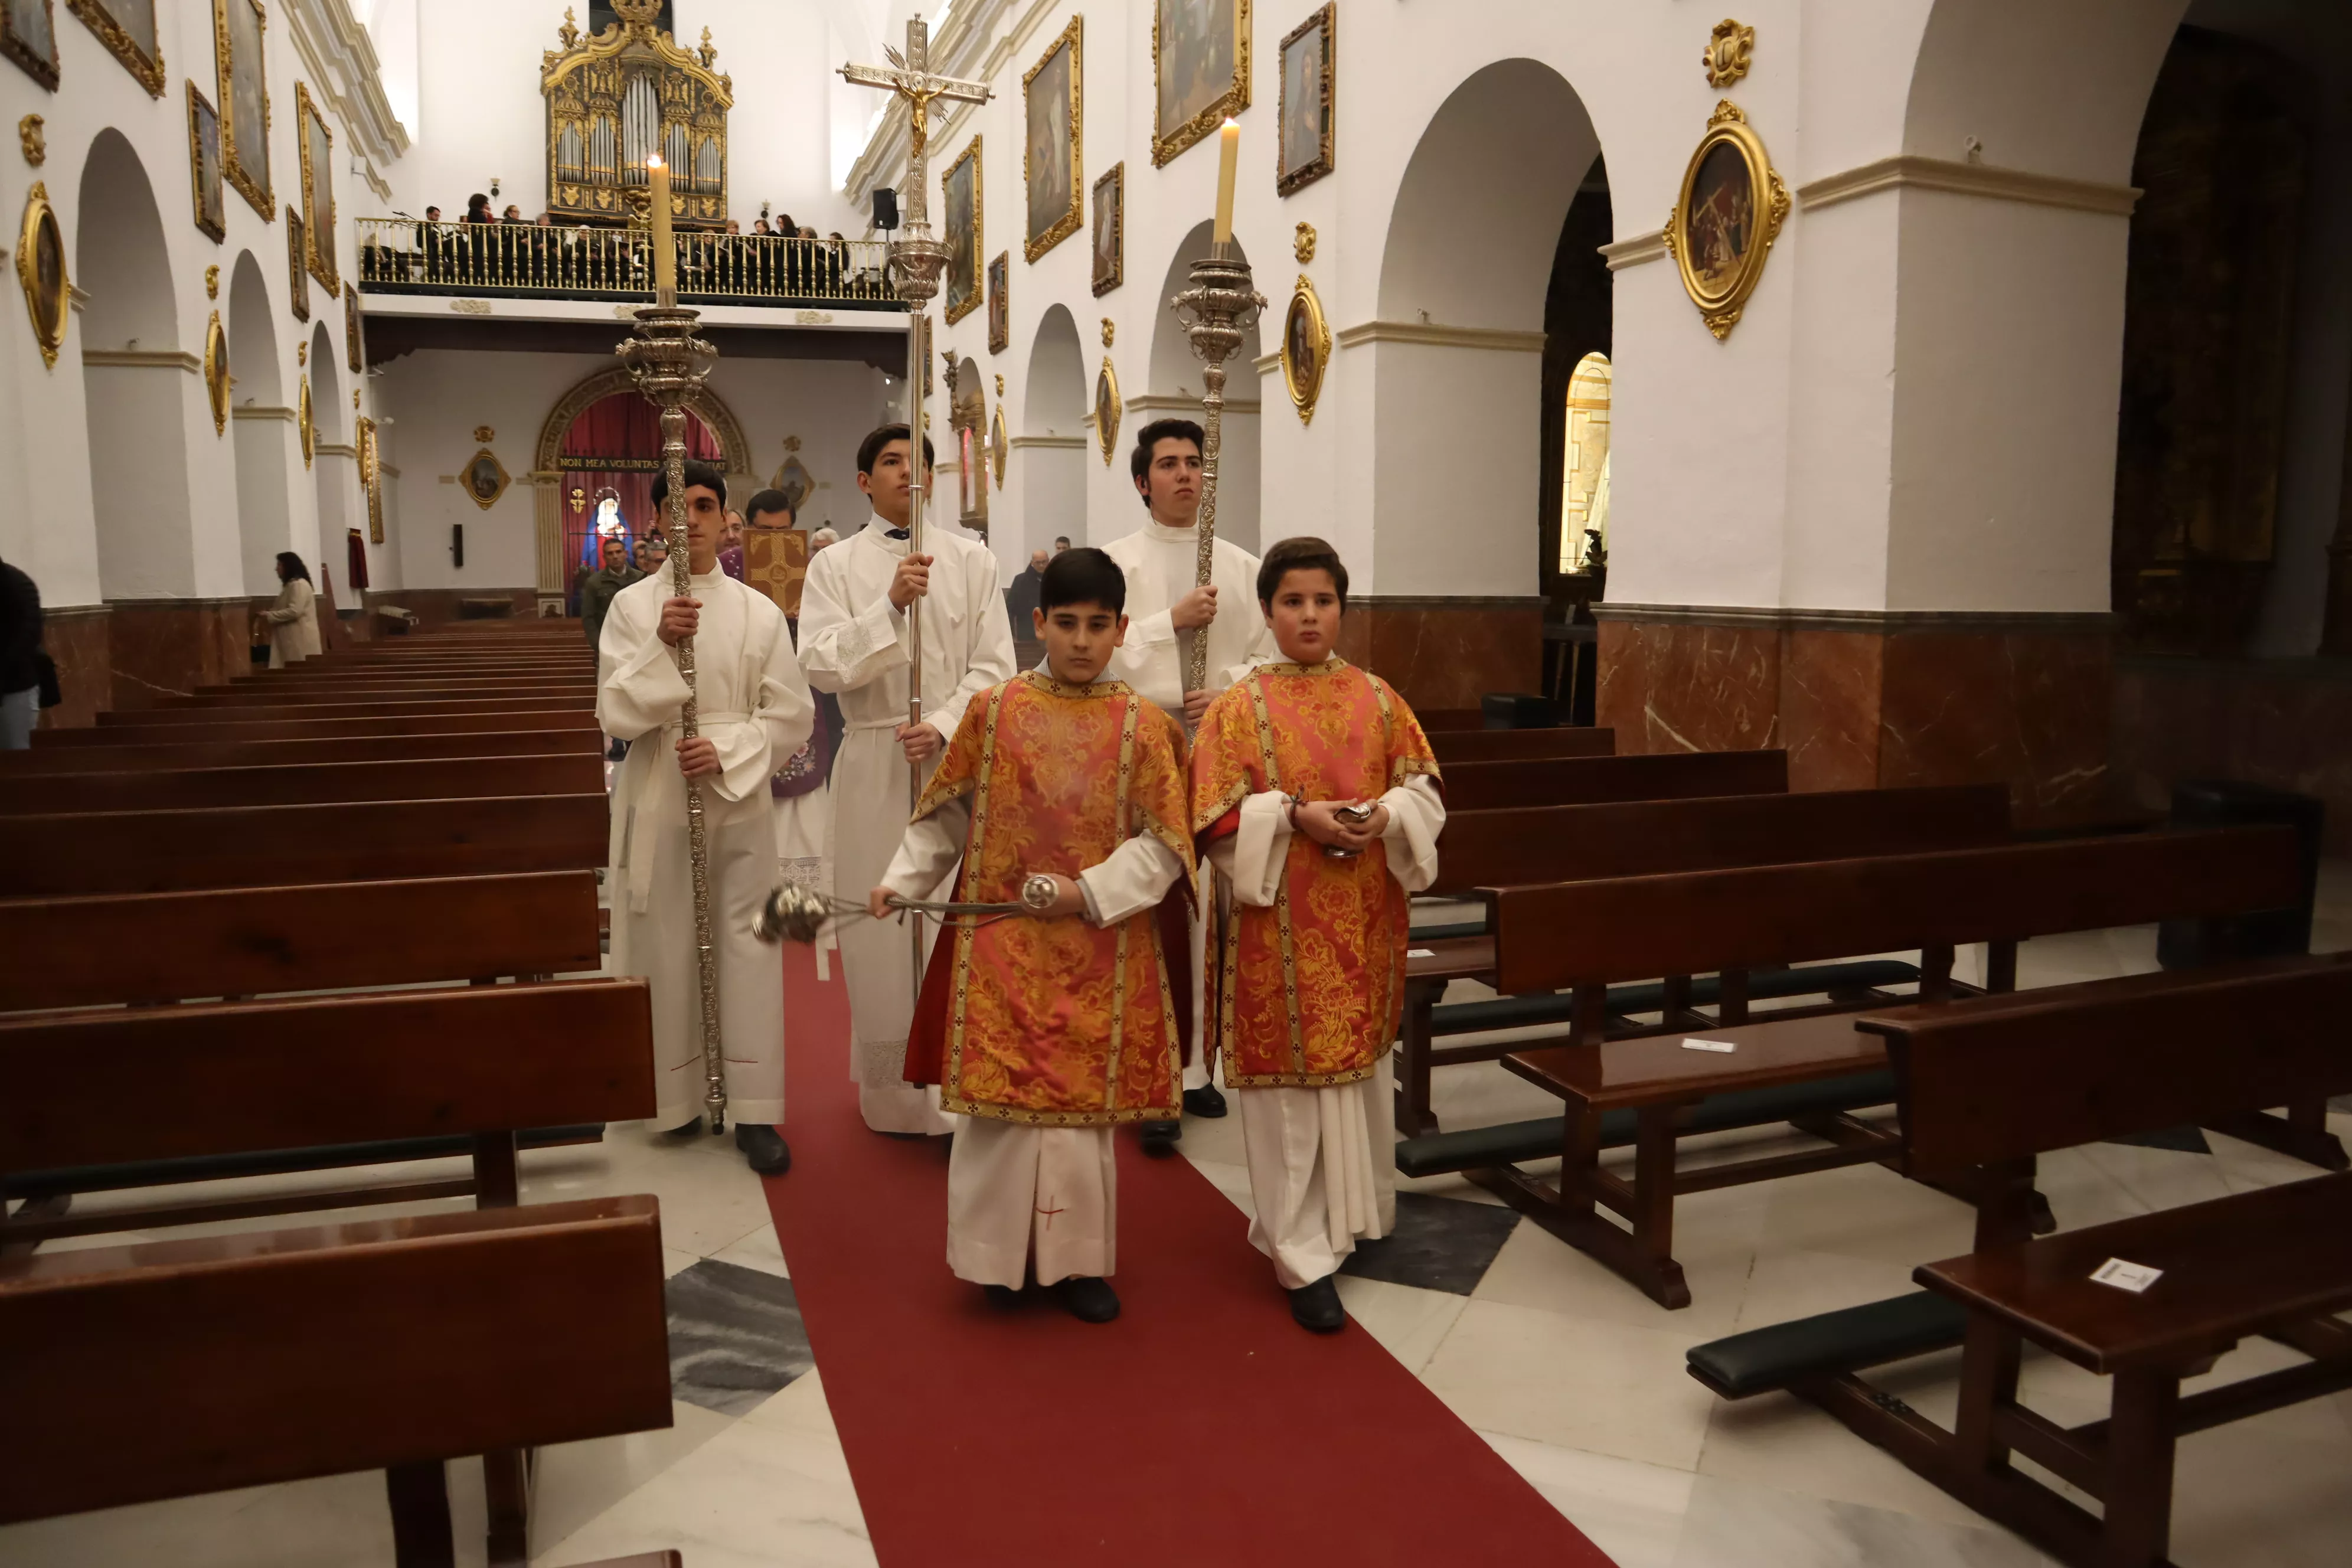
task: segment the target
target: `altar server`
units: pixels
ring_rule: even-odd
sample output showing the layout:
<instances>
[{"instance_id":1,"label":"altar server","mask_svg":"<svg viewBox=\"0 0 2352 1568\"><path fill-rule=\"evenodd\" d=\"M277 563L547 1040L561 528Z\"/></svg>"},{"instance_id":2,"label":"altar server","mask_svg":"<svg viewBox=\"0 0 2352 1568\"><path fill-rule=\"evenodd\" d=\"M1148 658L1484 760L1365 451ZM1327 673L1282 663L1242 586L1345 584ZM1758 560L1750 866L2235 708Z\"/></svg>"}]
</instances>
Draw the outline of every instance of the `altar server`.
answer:
<instances>
[{"instance_id":1,"label":"altar server","mask_svg":"<svg viewBox=\"0 0 2352 1568\"><path fill-rule=\"evenodd\" d=\"M909 553L913 478L907 426L893 424L869 433L859 448L857 483L874 509L862 531L812 557L803 593L799 655L813 687L838 694L847 725L832 770L832 836L829 852L836 892L862 900L887 867L908 824L909 767L926 781L975 694L1013 676L1015 665L993 557L984 544L952 525L926 526L923 552ZM947 1134L955 1124L938 1109L937 1096L900 1079L912 1008L913 963L908 933L895 925L856 921L837 936L852 1006L852 1070L868 1127L895 1134ZM921 599L923 723L908 726L910 639L908 607ZM922 449L928 477L933 451L927 437Z\"/></svg>"},{"instance_id":2,"label":"altar server","mask_svg":"<svg viewBox=\"0 0 2352 1568\"><path fill-rule=\"evenodd\" d=\"M685 779L698 779L704 805L711 933L716 945L722 1058L735 1142L761 1174L782 1174L791 1153L775 1125L783 1120L782 971L775 950L753 938L752 921L776 880L777 856L771 775L810 736L814 710L781 611L766 595L723 574L717 561L726 483L715 465L697 461L685 465L685 500L692 597L677 597L667 571L632 583L612 597L600 638L598 721L605 733L632 742L612 793L610 870L612 973L646 977L651 986L659 1126L685 1132L698 1124L706 1083ZM679 715L690 691L677 665L676 644L694 638L698 736L683 740ZM657 509L667 500L667 475L657 475L651 494Z\"/></svg>"},{"instance_id":3,"label":"altar server","mask_svg":"<svg viewBox=\"0 0 2352 1568\"><path fill-rule=\"evenodd\" d=\"M1297 1321L1315 1331L1336 1331L1346 1320L1331 1278L1359 1238L1377 1239L1394 1229L1391 1047L1402 1008L1410 895L1433 881L1444 813L1433 752L1410 708L1388 685L1333 653L1347 593L1348 573L1334 550L1318 538L1287 538L1266 552L1255 590L1284 660L1254 668L1207 708L1192 760L1192 822L1204 851L1231 886L1234 908L1212 968L1213 1031L1228 1086L1236 1089L1255 1207L1250 1240L1271 1258Z\"/></svg>"},{"instance_id":4,"label":"altar server","mask_svg":"<svg viewBox=\"0 0 2352 1568\"><path fill-rule=\"evenodd\" d=\"M1182 963L1182 947L1163 944L1157 906L1192 869L1180 728L1164 712L1104 671L1123 628L1124 577L1104 552L1077 548L1048 564L1033 622L1047 649L1046 671L1029 670L984 693L968 708L887 871L867 899L878 924L891 897L924 898L961 856L958 900L1026 902L1035 912L954 928L934 953L906 1057L908 1080L940 1083L943 1106L960 1116L950 1161L948 1258L953 1273L1009 1301L1029 1275L1081 1321L1109 1321L1120 1305L1106 1278L1115 1270L1115 1124L1176 1116L1182 1036L1169 963Z\"/></svg>"}]
</instances>

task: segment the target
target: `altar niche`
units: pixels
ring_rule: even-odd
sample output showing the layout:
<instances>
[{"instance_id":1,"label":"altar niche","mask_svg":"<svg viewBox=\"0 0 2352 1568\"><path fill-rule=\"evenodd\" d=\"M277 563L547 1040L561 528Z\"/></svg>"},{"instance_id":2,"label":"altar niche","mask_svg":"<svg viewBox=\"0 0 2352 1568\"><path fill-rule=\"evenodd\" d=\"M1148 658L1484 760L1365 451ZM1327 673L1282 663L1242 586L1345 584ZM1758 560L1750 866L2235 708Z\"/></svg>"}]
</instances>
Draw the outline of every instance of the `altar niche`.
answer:
<instances>
[{"instance_id":1,"label":"altar niche","mask_svg":"<svg viewBox=\"0 0 2352 1568\"><path fill-rule=\"evenodd\" d=\"M682 228L723 229L727 219L727 113L732 108L731 78L711 68L717 53L706 27L698 49L684 50L660 25L668 8L652 0L614 0L614 22L590 37L567 21L557 32L562 47L542 56L541 89L547 104L548 206L557 218L620 225L646 203L647 157L659 154L669 168L673 223Z\"/></svg>"}]
</instances>

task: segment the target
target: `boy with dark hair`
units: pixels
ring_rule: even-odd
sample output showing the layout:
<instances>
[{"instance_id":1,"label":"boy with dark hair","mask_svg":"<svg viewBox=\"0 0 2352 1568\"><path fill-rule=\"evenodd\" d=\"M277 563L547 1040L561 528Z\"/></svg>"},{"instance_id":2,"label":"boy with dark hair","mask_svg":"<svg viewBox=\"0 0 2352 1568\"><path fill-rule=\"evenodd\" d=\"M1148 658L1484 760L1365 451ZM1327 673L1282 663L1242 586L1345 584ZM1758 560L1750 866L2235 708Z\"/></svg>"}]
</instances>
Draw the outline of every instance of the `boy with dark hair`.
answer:
<instances>
[{"instance_id":1,"label":"boy with dark hair","mask_svg":"<svg viewBox=\"0 0 2352 1568\"><path fill-rule=\"evenodd\" d=\"M860 899L887 867L906 827L909 774L926 781L972 699L1014 673L1011 629L1002 611L996 562L984 543L944 522L926 526L922 552L912 552L909 533L916 479L907 426L892 424L871 432L859 446L857 483L874 509L863 530L812 557L803 591L798 653L813 687L838 695L847 726L832 770L834 888ZM955 1128L933 1097L900 1079L913 999L914 965L906 931L877 923L852 922L837 937L850 997L854 1072L865 1121L875 1131L944 1135ZM908 723L912 647L908 608L921 599L923 721ZM927 481L933 451L927 437L921 442Z\"/></svg>"},{"instance_id":2,"label":"boy with dark hair","mask_svg":"<svg viewBox=\"0 0 2352 1568\"><path fill-rule=\"evenodd\" d=\"M1046 569L1034 623L1048 663L995 687L969 707L887 873L867 900L878 924L892 897L924 898L961 855L957 900L1023 900L1036 914L953 928L931 961L904 1072L909 1082L940 1083L943 1108L960 1115L950 1163L948 1258L952 1271L1004 1302L1023 1289L1026 1271L1083 1321L1108 1321L1119 1301L1105 1279L1115 1270L1115 1124L1175 1117L1182 1047L1169 965L1154 911L1192 870L1180 730L1165 713L1105 672L1125 629L1123 574L1101 551L1080 547L1056 557Z\"/></svg>"},{"instance_id":3,"label":"boy with dark hair","mask_svg":"<svg viewBox=\"0 0 2352 1568\"><path fill-rule=\"evenodd\" d=\"M1321 539L1291 538L1269 550L1257 576L1258 597L1285 661L1258 666L1212 703L1202 722L1191 766L1193 826L1236 905L1211 969L1213 1028L1229 1087L1236 1088L1255 1206L1250 1240L1269 1256L1301 1326L1332 1332L1346 1321L1332 1277L1358 1237L1379 1238L1394 1228L1393 1085L1387 1055L1402 1016L1409 896L1432 881L1444 815L1436 761L1412 711L1389 686L1333 653L1347 592L1346 567Z\"/></svg>"},{"instance_id":4,"label":"boy with dark hair","mask_svg":"<svg viewBox=\"0 0 2352 1568\"><path fill-rule=\"evenodd\" d=\"M774 883L775 839L769 777L809 736L814 710L781 612L764 595L723 574L716 559L725 518L725 479L713 464L688 462L684 489L690 596L678 596L667 571L636 580L613 595L602 626L597 714L604 731L632 744L614 778L611 814L612 973L646 977L651 989L659 1126L683 1131L697 1127L705 1087L685 780L700 782L729 1107L737 1143L761 1174L782 1174L791 1156L775 1125L783 1119L782 977L773 951L751 935L751 922ZM695 639L698 735L690 742L677 734L688 688L677 665L676 644ZM668 499L667 474L657 475L651 494L657 509Z\"/></svg>"}]
</instances>

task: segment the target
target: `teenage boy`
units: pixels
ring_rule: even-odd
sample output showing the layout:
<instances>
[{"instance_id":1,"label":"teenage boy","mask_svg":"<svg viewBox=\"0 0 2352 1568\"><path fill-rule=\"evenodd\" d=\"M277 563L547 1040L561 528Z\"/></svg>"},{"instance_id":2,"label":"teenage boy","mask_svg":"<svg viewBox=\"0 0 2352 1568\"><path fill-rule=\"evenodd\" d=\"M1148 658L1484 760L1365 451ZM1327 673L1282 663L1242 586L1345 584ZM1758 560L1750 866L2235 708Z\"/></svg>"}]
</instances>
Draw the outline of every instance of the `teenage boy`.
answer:
<instances>
[{"instance_id":1,"label":"teenage boy","mask_svg":"<svg viewBox=\"0 0 2352 1568\"><path fill-rule=\"evenodd\" d=\"M1056 556L1046 570L1034 622L1048 663L992 689L968 709L868 909L881 924L891 897L925 898L961 855L957 900L1025 902L1036 914L954 926L932 958L904 1071L909 1082L940 1083L942 1106L960 1116L950 1159L948 1260L952 1272L1009 1302L1030 1274L1070 1312L1089 1323L1115 1318L1115 1124L1176 1116L1182 1047L1170 972L1156 907L1192 869L1180 732L1172 719L1105 671L1125 629L1123 574L1103 552L1081 547Z\"/></svg>"},{"instance_id":2,"label":"teenage boy","mask_svg":"<svg viewBox=\"0 0 2352 1568\"><path fill-rule=\"evenodd\" d=\"M927 526L922 552L909 552L914 477L907 426L893 424L869 433L857 453L857 484L874 507L863 531L812 557L803 592L798 654L814 689L838 695L847 726L832 771L834 886L839 893L861 899L887 868L908 824L909 769L927 781L972 698L1014 674L1011 630L1001 610L997 566L986 545L953 526ZM955 1129L932 1093L900 1079L913 1002L913 963L908 933L895 925L853 921L837 937L852 1006L852 1070L868 1128L900 1135L947 1134ZM907 610L919 598L921 611L923 723L908 724L911 637ZM927 480L933 451L927 437L922 446Z\"/></svg>"},{"instance_id":3,"label":"teenage boy","mask_svg":"<svg viewBox=\"0 0 2352 1568\"><path fill-rule=\"evenodd\" d=\"M1144 426L1130 458L1131 480L1149 514L1143 528L1105 547L1126 574L1130 629L1111 663L1113 673L1171 714L1181 712L1189 733L1210 704L1250 664L1272 656L1271 631L1251 608L1259 564L1257 558L1220 536L1214 542L1211 584L1197 587L1198 518L1203 475L1203 431L1191 420L1171 418ZM1225 1100L1212 1082L1205 1050L1187 1063L1182 1104L1187 1114L1218 1119L1227 1113ZM1218 905L1213 878L1203 874L1190 933L1191 972L1200 973L1204 954L1205 929ZM1149 1124L1142 1133L1146 1152L1166 1156L1181 1136L1181 1121ZM1195 642L1204 637L1208 644L1204 687L1193 691L1185 688ZM1231 613L1219 615L1221 598Z\"/></svg>"},{"instance_id":4,"label":"teenage boy","mask_svg":"<svg viewBox=\"0 0 2352 1568\"><path fill-rule=\"evenodd\" d=\"M1336 552L1318 538L1290 538L1267 551L1255 594L1285 661L1257 666L1210 705L1202 721L1191 765L1193 827L1237 906L1210 979L1219 989L1210 1011L1228 1086L1236 1089L1255 1212L1249 1238L1271 1258L1298 1323L1316 1331L1336 1331L1346 1319L1331 1278L1358 1238L1380 1238L1394 1227L1391 1046L1402 1014L1410 895L1433 880L1444 815L1437 764L1413 713L1391 688L1334 654L1349 576Z\"/></svg>"},{"instance_id":5,"label":"teenage boy","mask_svg":"<svg viewBox=\"0 0 2352 1568\"><path fill-rule=\"evenodd\" d=\"M683 472L691 596L676 596L669 574L646 576L614 594L604 616L600 646L599 724L606 733L632 743L614 780L611 812L612 973L646 977L651 988L659 1126L684 1132L698 1124L706 1088L685 780L700 782L727 1089L736 1143L761 1174L782 1174L791 1157L775 1124L783 1121L782 977L774 950L753 938L751 926L776 879L771 774L808 738L815 712L781 611L762 594L724 575L716 558L724 521L725 479L715 465L690 460ZM698 736L683 740L679 715L690 691L677 665L676 645L694 638ZM669 496L667 473L656 476L651 499L659 509Z\"/></svg>"}]
</instances>

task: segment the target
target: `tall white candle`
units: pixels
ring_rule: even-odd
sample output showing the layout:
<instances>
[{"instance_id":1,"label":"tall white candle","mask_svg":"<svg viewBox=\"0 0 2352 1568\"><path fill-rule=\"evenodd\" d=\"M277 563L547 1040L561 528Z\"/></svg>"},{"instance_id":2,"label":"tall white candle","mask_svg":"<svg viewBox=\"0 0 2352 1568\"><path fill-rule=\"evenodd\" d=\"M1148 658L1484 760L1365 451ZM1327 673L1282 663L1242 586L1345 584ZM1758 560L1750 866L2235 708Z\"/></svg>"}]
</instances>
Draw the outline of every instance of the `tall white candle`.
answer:
<instances>
[{"instance_id":1,"label":"tall white candle","mask_svg":"<svg viewBox=\"0 0 2352 1568\"><path fill-rule=\"evenodd\" d=\"M674 289L676 283L676 259L670 201L669 174L663 158L652 154L647 160L651 186L652 240L654 250L656 289Z\"/></svg>"},{"instance_id":2,"label":"tall white candle","mask_svg":"<svg viewBox=\"0 0 2352 1568\"><path fill-rule=\"evenodd\" d=\"M1223 122L1221 132L1221 160L1219 184L1213 234L1215 244L1223 245L1231 241L1233 226L1232 222L1236 174L1239 129L1235 121L1228 117Z\"/></svg>"}]
</instances>

